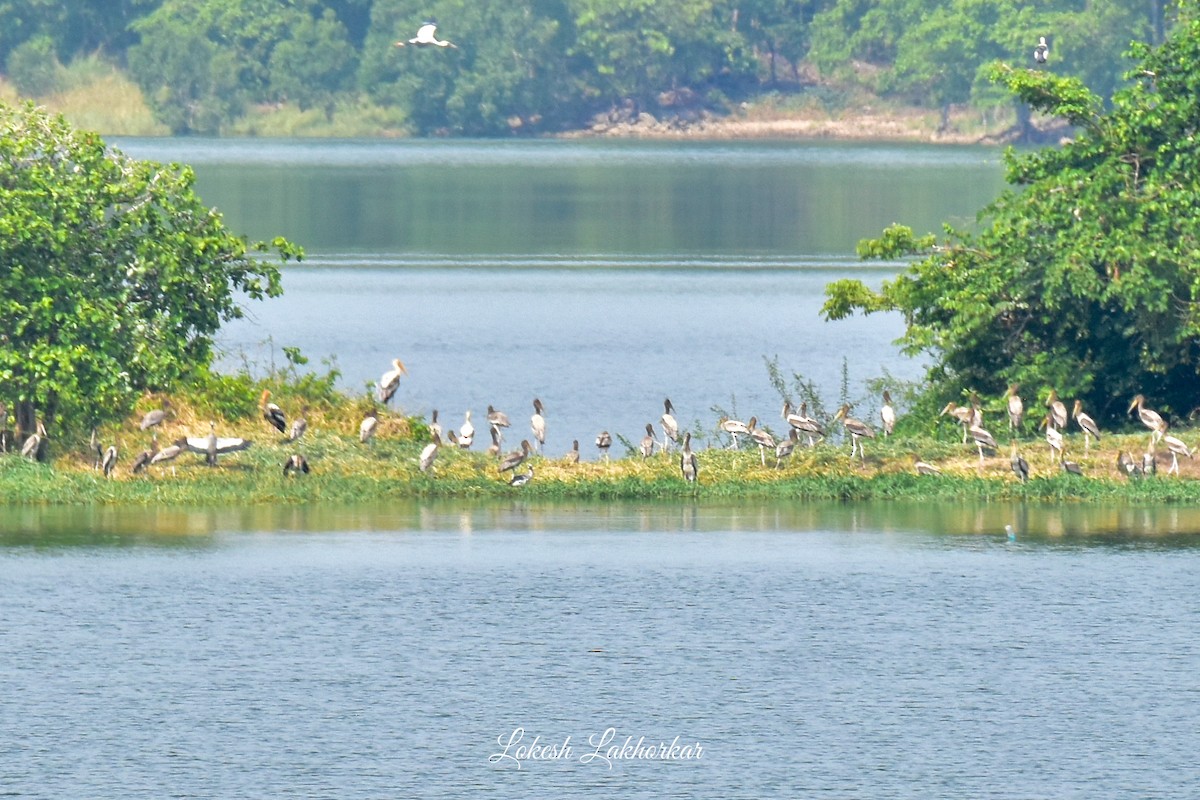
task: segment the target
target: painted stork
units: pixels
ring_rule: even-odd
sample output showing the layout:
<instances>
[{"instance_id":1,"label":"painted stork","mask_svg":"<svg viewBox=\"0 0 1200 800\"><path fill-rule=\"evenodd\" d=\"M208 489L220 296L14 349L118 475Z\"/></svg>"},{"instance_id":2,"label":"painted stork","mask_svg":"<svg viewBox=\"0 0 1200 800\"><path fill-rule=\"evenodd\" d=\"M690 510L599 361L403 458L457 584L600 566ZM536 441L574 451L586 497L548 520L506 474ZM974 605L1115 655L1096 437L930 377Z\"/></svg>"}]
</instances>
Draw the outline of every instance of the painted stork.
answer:
<instances>
[{"instance_id":1,"label":"painted stork","mask_svg":"<svg viewBox=\"0 0 1200 800\"><path fill-rule=\"evenodd\" d=\"M294 442L301 438L306 432L308 425L306 417L307 411L307 406L302 409L302 415L293 421L288 434L288 440Z\"/></svg>"},{"instance_id":2,"label":"painted stork","mask_svg":"<svg viewBox=\"0 0 1200 800\"><path fill-rule=\"evenodd\" d=\"M1085 435L1085 454L1090 450L1090 440L1094 437L1099 443L1100 439L1100 434L1096 422L1087 414L1082 409L1082 400L1076 399L1073 406L1073 416L1076 422Z\"/></svg>"},{"instance_id":3,"label":"painted stork","mask_svg":"<svg viewBox=\"0 0 1200 800\"><path fill-rule=\"evenodd\" d=\"M27 437L22 446L21 452L21 456L35 461L44 439L48 437L43 423L38 421L36 427L36 432Z\"/></svg>"},{"instance_id":4,"label":"painted stork","mask_svg":"<svg viewBox=\"0 0 1200 800\"><path fill-rule=\"evenodd\" d=\"M1019 387L1016 383L1009 385L1006 395L1006 406L1009 422L1010 432L1019 432L1022 425L1024 414L1024 405L1022 399L1017 393Z\"/></svg>"},{"instance_id":5,"label":"painted stork","mask_svg":"<svg viewBox=\"0 0 1200 800\"><path fill-rule=\"evenodd\" d=\"M852 442L851 459L857 450L861 460L865 463L865 452L861 439L866 438L875 438L875 431L864 423L847 415L851 405L843 404L834 417L835 420L841 420L845 430L850 434Z\"/></svg>"},{"instance_id":6,"label":"painted stork","mask_svg":"<svg viewBox=\"0 0 1200 800\"><path fill-rule=\"evenodd\" d=\"M1067 410L1065 405L1058 397L1055 389L1052 388L1046 402L1046 406L1049 410L1049 414L1054 427L1061 432L1066 429L1068 420Z\"/></svg>"},{"instance_id":7,"label":"painted stork","mask_svg":"<svg viewBox=\"0 0 1200 800\"><path fill-rule=\"evenodd\" d=\"M890 437L894 429L896 421L896 414L892 404L892 400L889 391L885 390L883 393L883 403L880 409L880 414L882 427L885 437Z\"/></svg>"},{"instance_id":8,"label":"painted stork","mask_svg":"<svg viewBox=\"0 0 1200 800\"><path fill-rule=\"evenodd\" d=\"M913 454L913 463L916 474L920 476L929 476L942 474L941 469L936 466L921 459L919 455Z\"/></svg>"},{"instance_id":9,"label":"painted stork","mask_svg":"<svg viewBox=\"0 0 1200 800\"><path fill-rule=\"evenodd\" d=\"M499 472L513 470L528 458L532 451L532 448L528 440L522 440L521 445L521 449L508 453L501 461L499 465Z\"/></svg>"},{"instance_id":10,"label":"painted stork","mask_svg":"<svg viewBox=\"0 0 1200 800\"><path fill-rule=\"evenodd\" d=\"M144 414L140 422L140 430L146 430L161 424L166 419L170 404L169 400L164 399L160 408L152 410Z\"/></svg>"},{"instance_id":11,"label":"painted stork","mask_svg":"<svg viewBox=\"0 0 1200 800\"><path fill-rule=\"evenodd\" d=\"M1166 421L1155 411L1144 406L1145 398L1141 393L1134 397L1127 413L1132 413L1136 408L1140 422L1151 430L1151 447L1161 440L1168 427Z\"/></svg>"},{"instance_id":12,"label":"painted stork","mask_svg":"<svg viewBox=\"0 0 1200 800\"><path fill-rule=\"evenodd\" d=\"M150 460L150 466L174 461L181 453L187 450L187 437L176 440L172 445L157 452ZM174 475L174 466L172 463L172 471Z\"/></svg>"},{"instance_id":13,"label":"painted stork","mask_svg":"<svg viewBox=\"0 0 1200 800\"><path fill-rule=\"evenodd\" d=\"M459 428L458 440L459 448L468 449L472 446L475 433L475 428L471 421L471 411L467 410L465 413L464 423Z\"/></svg>"},{"instance_id":14,"label":"painted stork","mask_svg":"<svg viewBox=\"0 0 1200 800\"><path fill-rule=\"evenodd\" d=\"M536 398L533 401L534 413L531 418L531 431L537 444L538 451L541 452L544 446L546 431L546 422L544 416L544 408L540 399Z\"/></svg>"},{"instance_id":15,"label":"painted stork","mask_svg":"<svg viewBox=\"0 0 1200 800\"><path fill-rule=\"evenodd\" d=\"M646 434L640 442L640 451L643 459L650 457L653 453L654 447L657 442L653 430L652 423L647 423L645 428Z\"/></svg>"},{"instance_id":16,"label":"painted stork","mask_svg":"<svg viewBox=\"0 0 1200 800\"><path fill-rule=\"evenodd\" d=\"M722 417L719 421L718 425L720 429L731 436L732 442L729 449L737 449L738 445L737 436L740 434L749 435L749 428L747 424L738 420Z\"/></svg>"},{"instance_id":17,"label":"painted stork","mask_svg":"<svg viewBox=\"0 0 1200 800\"><path fill-rule=\"evenodd\" d=\"M1052 461L1061 461L1064 454L1064 440L1061 431L1055 427L1049 413L1043 420L1039 427L1045 427L1045 438L1051 449L1051 453Z\"/></svg>"},{"instance_id":18,"label":"painted stork","mask_svg":"<svg viewBox=\"0 0 1200 800\"><path fill-rule=\"evenodd\" d=\"M376 410L369 411L360 424L359 431L360 442L367 443L372 440L377 431L378 425L378 418Z\"/></svg>"},{"instance_id":19,"label":"painted stork","mask_svg":"<svg viewBox=\"0 0 1200 800\"><path fill-rule=\"evenodd\" d=\"M377 396L380 403L385 405L392 400L398 389L401 377L408 374L405 366L400 359L392 359L392 368L381 375L377 387Z\"/></svg>"},{"instance_id":20,"label":"painted stork","mask_svg":"<svg viewBox=\"0 0 1200 800\"><path fill-rule=\"evenodd\" d=\"M608 451L612 444L612 435L606 430L599 433L595 440L595 444L599 451L606 461L608 460Z\"/></svg>"},{"instance_id":21,"label":"painted stork","mask_svg":"<svg viewBox=\"0 0 1200 800\"><path fill-rule=\"evenodd\" d=\"M260 397L260 406L264 419L281 433L287 433L287 427L285 415L278 405L268 401L272 392L264 389Z\"/></svg>"},{"instance_id":22,"label":"painted stork","mask_svg":"<svg viewBox=\"0 0 1200 800\"><path fill-rule=\"evenodd\" d=\"M1127 477L1141 477L1141 467L1132 457L1127 451L1121 451L1118 456L1116 464L1118 472Z\"/></svg>"},{"instance_id":23,"label":"painted stork","mask_svg":"<svg viewBox=\"0 0 1200 800\"><path fill-rule=\"evenodd\" d=\"M984 450L986 449L994 451L998 449L997 444L990 432L976 425L972 425L968 430L969 434L977 447L979 454L980 464L984 464Z\"/></svg>"},{"instance_id":24,"label":"painted stork","mask_svg":"<svg viewBox=\"0 0 1200 800\"><path fill-rule=\"evenodd\" d=\"M774 439L768 431L757 427L757 418L753 416L747 426L749 435L754 442L759 446L761 463L765 468L765 453L766 449L775 450L777 444Z\"/></svg>"},{"instance_id":25,"label":"painted stork","mask_svg":"<svg viewBox=\"0 0 1200 800\"><path fill-rule=\"evenodd\" d=\"M776 445L775 452L777 461L776 468L781 468L783 459L788 458L793 454L795 448L799 442L799 430L795 428L791 428L787 438Z\"/></svg>"},{"instance_id":26,"label":"painted stork","mask_svg":"<svg viewBox=\"0 0 1200 800\"><path fill-rule=\"evenodd\" d=\"M118 457L118 449L115 445L111 445L106 449L101 465L102 471L106 478L111 476L112 471L115 467Z\"/></svg>"},{"instance_id":27,"label":"painted stork","mask_svg":"<svg viewBox=\"0 0 1200 800\"><path fill-rule=\"evenodd\" d=\"M428 472L432 467L437 455L440 442L440 438L436 437L432 437L432 439L423 449L419 457L418 464L420 472Z\"/></svg>"},{"instance_id":28,"label":"painted stork","mask_svg":"<svg viewBox=\"0 0 1200 800\"><path fill-rule=\"evenodd\" d=\"M686 482L694 483L697 481L698 473L698 465L695 453L690 449L691 433L686 431L680 458L680 466L682 475Z\"/></svg>"},{"instance_id":29,"label":"painted stork","mask_svg":"<svg viewBox=\"0 0 1200 800\"><path fill-rule=\"evenodd\" d=\"M794 413L789 401L785 401L783 412L783 416L792 428L807 436L809 447L815 446L815 439L824 437L824 430L818 422L807 414L807 402L802 402L798 413Z\"/></svg>"},{"instance_id":30,"label":"painted stork","mask_svg":"<svg viewBox=\"0 0 1200 800\"><path fill-rule=\"evenodd\" d=\"M310 474L310 469L309 464L303 455L297 453L292 455L284 462L283 469L283 475L287 476L292 473L301 474Z\"/></svg>"},{"instance_id":31,"label":"painted stork","mask_svg":"<svg viewBox=\"0 0 1200 800\"><path fill-rule=\"evenodd\" d=\"M938 416L948 415L948 414L958 422L963 428L963 443L966 443L968 434L967 430L971 426L974 413L971 408L958 405L952 401L947 403Z\"/></svg>"},{"instance_id":32,"label":"painted stork","mask_svg":"<svg viewBox=\"0 0 1200 800\"><path fill-rule=\"evenodd\" d=\"M1166 474L1178 474L1179 471L1178 458L1181 455L1189 459L1193 459L1193 451L1181 440L1176 437L1169 435L1164 435L1161 440L1167 447L1172 457L1172 465Z\"/></svg>"},{"instance_id":33,"label":"painted stork","mask_svg":"<svg viewBox=\"0 0 1200 800\"><path fill-rule=\"evenodd\" d=\"M667 441L677 443L679 434L678 424L674 415L674 408L669 398L664 399L664 412L660 419L660 421L663 431L663 449L668 450Z\"/></svg>"},{"instance_id":34,"label":"painted stork","mask_svg":"<svg viewBox=\"0 0 1200 800\"><path fill-rule=\"evenodd\" d=\"M157 433L152 435L152 442L150 448L139 453L133 462L131 468L131 472L135 474L140 472L147 468L152 461L153 457L158 453Z\"/></svg>"},{"instance_id":35,"label":"painted stork","mask_svg":"<svg viewBox=\"0 0 1200 800\"><path fill-rule=\"evenodd\" d=\"M510 427L510 422L506 413L496 410L492 405L488 405L487 410L487 420L490 427L496 430L502 440L502 432L500 429Z\"/></svg>"},{"instance_id":36,"label":"painted stork","mask_svg":"<svg viewBox=\"0 0 1200 800\"><path fill-rule=\"evenodd\" d=\"M1030 470L1028 463L1018 452L1015 440L1011 445L1010 465L1013 472L1022 483L1026 483L1029 480Z\"/></svg>"}]
</instances>

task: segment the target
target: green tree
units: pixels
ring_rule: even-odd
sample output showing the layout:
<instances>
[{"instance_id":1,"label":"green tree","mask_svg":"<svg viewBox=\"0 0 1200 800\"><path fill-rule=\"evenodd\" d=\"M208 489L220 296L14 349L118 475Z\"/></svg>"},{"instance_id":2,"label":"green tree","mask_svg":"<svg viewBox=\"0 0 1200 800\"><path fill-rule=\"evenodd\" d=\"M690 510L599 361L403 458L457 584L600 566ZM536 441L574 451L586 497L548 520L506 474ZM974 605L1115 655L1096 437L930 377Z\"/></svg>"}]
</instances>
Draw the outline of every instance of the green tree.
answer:
<instances>
[{"instance_id":1,"label":"green tree","mask_svg":"<svg viewBox=\"0 0 1200 800\"><path fill-rule=\"evenodd\" d=\"M315 3L283 0L166 0L161 7L132 24L141 41L128 50L129 69L143 90L157 118L177 133L218 133L222 124L238 116L248 103L273 100L270 77L272 53L279 44L291 38L294 29L312 21L308 8ZM316 61L324 56L315 52L310 55Z\"/></svg>"},{"instance_id":2,"label":"green tree","mask_svg":"<svg viewBox=\"0 0 1200 800\"><path fill-rule=\"evenodd\" d=\"M257 299L281 294L279 269L252 254L274 250L283 260L303 254L286 240L251 244L227 231L218 213L203 205L193 190L194 175L188 168L131 159L110 148L95 134L75 131L60 117L53 117L29 104L19 109L0 104L0 391L17 413L18 427L28 435L39 416L51 431L89 424L126 414L141 391L167 389L184 376L211 363L214 335L224 321L241 316L238 294Z\"/></svg>"},{"instance_id":3,"label":"green tree","mask_svg":"<svg viewBox=\"0 0 1200 800\"><path fill-rule=\"evenodd\" d=\"M376 101L402 107L416 134L502 135L518 130L524 132L548 126L563 118L574 104L564 44L570 38L561 21L567 17L560 0L525 0L511 3L444 0L425 7L410 0L379 0L373 9L372 25L363 58L360 83ZM455 43L456 48L420 47L395 47L395 43L412 37L421 23L429 18L448 21L438 27L437 36Z\"/></svg>"},{"instance_id":4,"label":"green tree","mask_svg":"<svg viewBox=\"0 0 1200 800\"><path fill-rule=\"evenodd\" d=\"M347 31L331 9L326 9L318 20L310 16L298 22L291 31L291 35L274 48L269 59L271 89L282 98L295 101L301 110L320 105L331 118L337 95L350 87L357 64L356 54L349 41Z\"/></svg>"},{"instance_id":5,"label":"green tree","mask_svg":"<svg viewBox=\"0 0 1200 800\"><path fill-rule=\"evenodd\" d=\"M811 43L810 29L813 16L824 4L823 0L743 0L734 4L733 28L743 36L757 57L765 63L765 82L769 85L777 84L780 59L791 71L793 80L799 80L799 65L808 54Z\"/></svg>"},{"instance_id":6,"label":"green tree","mask_svg":"<svg viewBox=\"0 0 1200 800\"><path fill-rule=\"evenodd\" d=\"M1143 392L1157 407L1179 413L1195 407L1200 386L1200 24L1190 3L1188 21L1179 23L1159 49L1138 44L1131 53L1139 65L1128 74L1133 83L1115 94L1111 111L1079 81L1036 70L997 65L992 75L1032 107L1065 119L1080 130L1075 142L1029 154L1007 152L1007 178L1014 186L981 212L978 234L946 228L944 235L916 237L908 228L892 227L879 239L859 244L864 257L922 257L877 292L852 279L830 284L822 314L836 320L855 312L898 311L907 323L900 345L909 354L924 353L933 358L929 376L933 390L957 394L965 387L999 394L1008 383L1055 387L1062 396L1077 396L1106 417L1121 415L1134 393Z\"/></svg>"},{"instance_id":7,"label":"green tree","mask_svg":"<svg viewBox=\"0 0 1200 800\"><path fill-rule=\"evenodd\" d=\"M18 90L26 97L43 97L61 89L63 68L57 57L52 38L41 34L26 41L17 47L9 54L6 66L8 75Z\"/></svg>"},{"instance_id":8,"label":"green tree","mask_svg":"<svg viewBox=\"0 0 1200 800\"><path fill-rule=\"evenodd\" d=\"M709 0L568 0L577 33L572 52L580 58L590 88L602 104L614 105L627 101L639 109L657 107L660 96L685 90L703 92L711 86L736 82L755 75L755 66L745 39L736 32L732 10Z\"/></svg>"}]
</instances>

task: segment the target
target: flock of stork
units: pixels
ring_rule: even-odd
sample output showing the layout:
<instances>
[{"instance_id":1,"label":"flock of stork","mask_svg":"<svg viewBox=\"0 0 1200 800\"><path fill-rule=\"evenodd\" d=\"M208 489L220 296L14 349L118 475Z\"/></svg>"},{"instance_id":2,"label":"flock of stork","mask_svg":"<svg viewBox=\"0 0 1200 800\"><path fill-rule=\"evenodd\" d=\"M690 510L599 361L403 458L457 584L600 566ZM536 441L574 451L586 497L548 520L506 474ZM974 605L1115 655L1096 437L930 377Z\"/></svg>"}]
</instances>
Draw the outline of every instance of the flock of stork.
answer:
<instances>
[{"instance_id":1,"label":"flock of stork","mask_svg":"<svg viewBox=\"0 0 1200 800\"><path fill-rule=\"evenodd\" d=\"M1138 420L1150 430L1150 440L1146 451L1139 460L1124 450L1118 454L1117 470L1126 477L1140 477L1157 472L1155 448L1160 442L1165 445L1173 460L1167 474L1179 474L1179 456L1191 459L1194 452L1180 439L1167 433L1168 425L1161 415L1146 406L1144 395L1138 394L1133 399L1126 413L1137 412ZM1082 470L1078 463L1066 459L1064 434L1068 425L1067 407L1059 398L1055 390L1051 390L1046 402L1047 413L1037 428L1045 430L1045 439L1050 448L1051 458L1065 472L1082 475ZM970 407L961 407L952 402L943 407L941 415L950 415L962 425L964 444L969 437L978 448L981 465L985 450L995 451L999 449L993 435L982 427L982 415L977 397L973 397ZM1082 402L1076 399L1070 416L1084 435L1085 453L1089 451L1091 439L1100 440L1100 430L1093 418L1083 411ZM1011 385L1006 394L1006 405L1010 434L1020 431L1025 412L1024 403L1018 394L1016 385ZM1012 470L1022 482L1028 481L1030 473L1028 462L1019 454L1015 436L1012 440L1010 461ZM933 474L941 471L932 465L918 460L915 467L919 474Z\"/></svg>"},{"instance_id":2,"label":"flock of stork","mask_svg":"<svg viewBox=\"0 0 1200 800\"><path fill-rule=\"evenodd\" d=\"M788 425L788 436L779 441L752 416L747 422L721 417L716 428L729 436L731 449L738 449L741 435L759 447L761 464L766 467L768 450L773 453L778 468L804 439L810 448L827 435L823 423L808 414L806 402L797 409L785 401L781 415ZM502 452L503 434L511 425L508 415L488 405L485 419L491 442L486 452L497 459L499 474L511 473L510 484L521 487L535 477L528 457L543 451L547 429L544 405L534 397L530 428L535 445L523 438L519 448L507 453ZM1182 440L1167 433L1168 425L1161 415L1146 406L1144 397L1138 394L1128 408L1151 432L1146 453L1139 459L1121 451L1116 464L1120 473L1133 478L1156 472L1155 447L1161 442L1173 458L1167 474L1179 473L1179 457L1193 458L1193 452ZM1037 428L1044 429L1053 462L1064 471L1082 475L1080 464L1066 459L1064 435L1072 418L1084 437L1085 454L1093 441L1101 438L1099 427L1077 399L1070 414L1053 389L1045 403L1046 414ZM136 456L129 471L137 474L151 466L171 462L184 452L202 453L210 466L215 466L219 455L245 450L252 444L249 439L217 436L215 422L210 422L208 436L179 438L163 450L158 448L157 433L152 433L152 446ZM690 432L681 432L671 399L664 399L660 440L650 422L636 448L644 460L657 451L666 454L678 446L679 472L687 482L696 482L700 471ZM463 450L472 448L477 433L468 409L459 429L444 430L434 409L429 423L430 439L417 458L420 472L430 472L444 443ZM978 396L972 395L970 405L947 404L939 414L954 419L963 428L963 443L974 443L982 466L986 453L1000 451L995 437L983 425L983 415ZM1030 467L1018 451L1016 434L1021 431L1026 410L1015 384L1004 395L1011 441L1011 469L1023 483L1030 477ZM301 439L309 427L303 413L289 423L283 410L270 400L270 391L264 389L258 402L264 420L294 443ZM851 404L841 405L831 422L840 423L851 442L850 458L865 463L864 440L876 438L876 428L849 415ZM393 358L391 368L382 374L376 386L376 400L384 408L392 401L407 370L401 360ZM110 477L118 459L118 446L101 447L93 430L91 445L96 455L95 466ZM892 436L897 419L890 394L884 390L878 417L884 437ZM359 424L359 440L365 444L372 441L379 426L378 412L373 408ZM144 415L139 428L144 431L160 425L170 413L170 401ZM22 455L34 459L47 433L40 421L36 432L27 438L21 449ZM305 456L296 451L283 463L283 475L310 473ZM593 442L605 462L614 437L602 430ZM921 475L940 474L941 468L914 456L914 470ZM578 439L564 459L577 464L581 457Z\"/></svg>"},{"instance_id":3,"label":"flock of stork","mask_svg":"<svg viewBox=\"0 0 1200 800\"><path fill-rule=\"evenodd\" d=\"M804 439L811 448L827 434L821 422L808 415L806 402L797 409L785 401L781 415L788 425L788 436L779 442L752 417L746 422L722 416L717 428L730 437L730 448L737 449L741 435L759 447L761 465L767 466L767 453L773 451L777 468ZM1075 400L1071 412L1053 389L1045 403L1046 414L1037 428L1044 429L1052 460L1064 472L1083 475L1079 463L1066 459L1065 433L1072 418L1083 436L1085 453L1089 452L1092 440L1100 441L1101 432L1093 418L1084 411L1082 401ZM1128 408L1150 431L1150 443L1140 460L1122 451L1117 460L1118 471L1131 478L1157 473L1155 447L1161 442L1173 458L1168 474L1179 472L1178 457L1192 458L1193 452L1182 440L1167 433L1168 425L1161 415L1146 406L1144 397L1138 394ZM656 434L653 423L647 423L637 450L643 459L678 446L679 470L685 481L696 482L699 472L698 459L692 448L690 431L681 433L672 402L667 397L660 420L661 440ZM983 465L986 453L996 453L1000 448L995 438L983 425L983 416L978 397L973 395L969 406L948 403L939 414L955 419L963 428L963 443L973 442ZM487 422L493 443L488 452L498 458L501 473L516 469L535 450L528 440L522 440L520 449L501 456L502 431L511 425L507 415L488 406ZM1004 396L1011 438L1011 468L1021 482L1029 480L1030 465L1018 451L1016 435L1022 429L1026 408L1014 384ZM840 422L851 441L850 457L865 463L864 439L876 438L876 428L849 415L851 405L843 404L832 418L834 423ZM428 472L442 443L443 431L434 410L430 427L432 439L420 456L420 469ZM475 432L469 410L459 431L446 431L447 441L460 448L471 448ZM545 441L546 424L542 402L534 398L531 428L539 453ZM897 418L890 393L884 390L880 418L883 436L892 436ZM595 446L606 461L614 438L606 430L596 436ZM941 468L914 456L914 470L921 475L941 474ZM580 459L579 443L576 439L566 458L573 463ZM519 485L533 479L532 467L512 480ZM388 398L381 380L381 400Z\"/></svg>"}]
</instances>

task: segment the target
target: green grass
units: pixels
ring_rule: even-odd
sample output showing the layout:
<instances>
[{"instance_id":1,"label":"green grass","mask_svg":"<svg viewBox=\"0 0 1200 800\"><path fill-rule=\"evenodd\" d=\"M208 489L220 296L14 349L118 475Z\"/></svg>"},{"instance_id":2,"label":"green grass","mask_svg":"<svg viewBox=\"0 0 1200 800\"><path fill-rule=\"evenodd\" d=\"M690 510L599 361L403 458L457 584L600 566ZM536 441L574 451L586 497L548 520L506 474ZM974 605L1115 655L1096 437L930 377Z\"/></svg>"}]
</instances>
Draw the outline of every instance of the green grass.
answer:
<instances>
[{"instance_id":1,"label":"green grass","mask_svg":"<svg viewBox=\"0 0 1200 800\"><path fill-rule=\"evenodd\" d=\"M1083 462L1089 477L1066 475L1039 463L1032 442L1028 447L1036 475L1023 485L1010 472L1007 457L992 457L980 468L976 457L956 443L925 440L879 443L864 464L849 459L845 448L827 444L798 452L778 469L771 457L763 468L757 450L700 450L700 479L696 485L683 481L674 454L569 464L565 459L531 457L535 480L520 489L507 485L511 473L499 473L496 460L482 452L442 447L431 474L418 471L422 424L398 415L383 418L380 438L364 446L348 427L358 413L356 407L310 420L314 428L295 446L257 418L219 425L220 432L255 439L251 449L222 457L216 469L206 466L201 455L186 452L173 464L134 476L127 471L132 459L150 440L130 423L116 435L123 452L113 477L107 479L95 469L85 448L58 454L52 465L33 463L12 454L0 458L0 502L12 504L105 504L198 506L317 503L367 503L396 498L499 498L519 495L550 500L702 500L723 501L810 500L854 502L872 500L937 501L1034 501L1154 504L1200 502L1200 479L1163 475L1134 482L1118 476L1107 451ZM915 448L941 462L945 475L917 477L911 470L909 452ZM199 425L185 408L158 437L164 444L188 429L200 436ZM303 452L314 470L307 476L283 476L282 465L292 452ZM1144 444L1145 436L1131 435L1123 445Z\"/></svg>"}]
</instances>

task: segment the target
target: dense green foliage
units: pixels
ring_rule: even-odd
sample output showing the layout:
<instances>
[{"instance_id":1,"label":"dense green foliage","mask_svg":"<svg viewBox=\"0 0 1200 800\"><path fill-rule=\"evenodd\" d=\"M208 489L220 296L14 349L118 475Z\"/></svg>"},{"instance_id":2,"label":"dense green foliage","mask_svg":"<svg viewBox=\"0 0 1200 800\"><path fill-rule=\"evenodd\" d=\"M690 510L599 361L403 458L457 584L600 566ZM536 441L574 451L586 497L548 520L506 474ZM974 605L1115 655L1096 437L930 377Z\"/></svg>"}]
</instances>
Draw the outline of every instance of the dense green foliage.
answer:
<instances>
[{"instance_id":1,"label":"dense green foliage","mask_svg":"<svg viewBox=\"0 0 1200 800\"><path fill-rule=\"evenodd\" d=\"M644 111L686 117L701 109L727 110L732 101L763 91L811 91L822 100L863 90L945 111L953 104L1006 102L984 78L988 62L1029 58L1038 36L1048 36L1052 50L1047 70L1078 76L1104 99L1112 95L1126 62L1120 56L1133 39L1158 42L1174 19L1173 4L1163 0L1143 2L1048 0L1026 3L1013 0L638 0L154 0L79 0L66 4L33 0L0 0L0 63L11 82L30 97L52 92L63 63L101 54L136 79L158 119L178 133L218 133L254 105L288 103L329 113L365 99L395 110L413 132L478 135L542 131L584 125L595 113L630 117ZM439 20L439 34L458 48L396 48L427 19Z\"/></svg>"},{"instance_id":2,"label":"dense green foliage","mask_svg":"<svg viewBox=\"0 0 1200 800\"><path fill-rule=\"evenodd\" d=\"M284 259L300 252L285 240L251 245L227 231L220 217L194 195L191 169L131 159L110 148L95 134L74 131L61 117L52 117L33 107L0 107L0 399L16 410L19 431L32 434L37 416L50 428L55 424L84 426L125 414L142 391L166 388L212 359L212 337L223 321L242 315L234 292L256 299L281 293L278 269L253 257L253 251L277 250Z\"/></svg>"},{"instance_id":3,"label":"dense green foliage","mask_svg":"<svg viewBox=\"0 0 1200 800\"><path fill-rule=\"evenodd\" d=\"M861 255L890 258L918 255L925 257L875 293L856 281L840 281L828 287L824 314L835 319L857 311L896 310L905 316L904 349L932 355L931 384L954 398L965 388L998 395L1010 383L1055 387L1063 397L1080 397L1097 418L1123 416L1134 394L1143 393L1158 410L1183 416L1198 404L1200 381L1200 18L1183 20L1161 47L1136 46L1132 87L1115 94L1110 111L1078 81L1002 64L993 67L994 78L1034 107L1069 120L1081 131L1077 140L1036 153L1007 153L1008 180L1020 189L1007 191L981 213L981 230L974 234L947 228L944 236L917 236L903 226L887 229L881 239L860 244Z\"/></svg>"}]
</instances>

